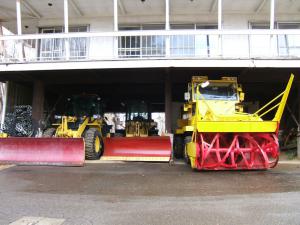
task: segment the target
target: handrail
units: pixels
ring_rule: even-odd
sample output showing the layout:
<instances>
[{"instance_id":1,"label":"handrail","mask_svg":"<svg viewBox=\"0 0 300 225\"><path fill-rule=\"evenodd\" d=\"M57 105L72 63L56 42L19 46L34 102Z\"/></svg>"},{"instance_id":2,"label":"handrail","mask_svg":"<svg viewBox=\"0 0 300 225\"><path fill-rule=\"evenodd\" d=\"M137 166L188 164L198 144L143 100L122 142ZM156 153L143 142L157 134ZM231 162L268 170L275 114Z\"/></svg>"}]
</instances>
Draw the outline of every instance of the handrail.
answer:
<instances>
[{"instance_id":1,"label":"handrail","mask_svg":"<svg viewBox=\"0 0 300 225\"><path fill-rule=\"evenodd\" d=\"M257 117L259 112L260 112L275 101L279 98L284 94L284 91L281 93L276 97L270 101L261 108L254 113L254 115L257 115Z\"/></svg>"},{"instance_id":2,"label":"handrail","mask_svg":"<svg viewBox=\"0 0 300 225\"><path fill-rule=\"evenodd\" d=\"M276 30L262 29L252 30L254 29L234 30L228 30L206 29L204 30L151 30L129 31L122 31L100 32L79 32L65 33L43 34L34 34L12 35L0 36L0 41L5 40L23 40L38 39L61 38L67 38L90 37L110 37L133 36L163 36L186 35L300 35L300 29L281 29Z\"/></svg>"},{"instance_id":3,"label":"handrail","mask_svg":"<svg viewBox=\"0 0 300 225\"><path fill-rule=\"evenodd\" d=\"M253 114L251 115L256 116L262 117L265 115L278 107L277 111L273 119L271 120L274 121L278 122L280 121L285 107L290 90L294 79L294 75L292 74L291 74L287 85L284 91L274 98ZM261 114L257 114L260 112L264 109L265 109L269 106L274 102L280 98L281 96L281 98L280 102L270 108L268 108L265 112L264 110Z\"/></svg>"}]
</instances>

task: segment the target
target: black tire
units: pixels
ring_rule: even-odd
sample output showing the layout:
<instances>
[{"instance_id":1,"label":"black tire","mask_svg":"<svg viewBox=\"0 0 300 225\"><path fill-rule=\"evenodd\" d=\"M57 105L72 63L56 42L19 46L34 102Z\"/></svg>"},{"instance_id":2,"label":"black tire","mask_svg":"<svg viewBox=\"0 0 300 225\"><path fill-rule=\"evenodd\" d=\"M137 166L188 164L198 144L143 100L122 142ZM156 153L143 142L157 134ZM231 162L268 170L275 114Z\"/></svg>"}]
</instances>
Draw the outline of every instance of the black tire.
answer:
<instances>
[{"instance_id":1,"label":"black tire","mask_svg":"<svg viewBox=\"0 0 300 225\"><path fill-rule=\"evenodd\" d=\"M186 163L190 165L190 160L187 154L186 148L187 149L186 147L187 143L191 142L192 140L192 136L185 136L184 141L184 145L183 156L185 160Z\"/></svg>"},{"instance_id":2,"label":"black tire","mask_svg":"<svg viewBox=\"0 0 300 225\"><path fill-rule=\"evenodd\" d=\"M55 135L56 129L54 128L49 128L44 131L42 136L46 138L49 138L54 136Z\"/></svg>"},{"instance_id":3,"label":"black tire","mask_svg":"<svg viewBox=\"0 0 300 225\"><path fill-rule=\"evenodd\" d=\"M85 146L85 159L90 160L96 160L100 158L103 152L104 148L103 140L101 136L99 131L95 128L90 128L85 132L84 136ZM96 151L96 139L99 138L100 143L99 150L100 151Z\"/></svg>"},{"instance_id":4,"label":"black tire","mask_svg":"<svg viewBox=\"0 0 300 225\"><path fill-rule=\"evenodd\" d=\"M176 159L180 159L183 158L184 152L183 154L184 150L184 144L182 135L175 135L174 137L173 148L173 152L174 156Z\"/></svg>"}]
</instances>

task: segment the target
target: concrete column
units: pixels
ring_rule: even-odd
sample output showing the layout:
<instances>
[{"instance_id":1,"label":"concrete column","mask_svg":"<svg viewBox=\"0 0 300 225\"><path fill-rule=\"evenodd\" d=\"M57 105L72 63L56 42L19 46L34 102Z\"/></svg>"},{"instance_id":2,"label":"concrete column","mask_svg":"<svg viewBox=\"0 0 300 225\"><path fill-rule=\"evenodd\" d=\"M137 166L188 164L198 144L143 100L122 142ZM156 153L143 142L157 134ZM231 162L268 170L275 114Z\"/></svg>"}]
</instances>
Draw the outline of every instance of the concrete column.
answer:
<instances>
[{"instance_id":1,"label":"concrete column","mask_svg":"<svg viewBox=\"0 0 300 225\"><path fill-rule=\"evenodd\" d=\"M165 0L165 30L170 30L170 0Z\"/></svg>"},{"instance_id":2,"label":"concrete column","mask_svg":"<svg viewBox=\"0 0 300 225\"><path fill-rule=\"evenodd\" d=\"M221 30L222 28L222 0L218 0L218 29Z\"/></svg>"},{"instance_id":3,"label":"concrete column","mask_svg":"<svg viewBox=\"0 0 300 225\"><path fill-rule=\"evenodd\" d=\"M65 33L69 33L69 13L68 0L64 0L64 31ZM66 60L69 60L70 58L70 45L68 37L65 41Z\"/></svg>"},{"instance_id":4,"label":"concrete column","mask_svg":"<svg viewBox=\"0 0 300 225\"><path fill-rule=\"evenodd\" d=\"M172 84L170 72L169 70L166 71L165 84L165 127L166 133L172 133L171 126L172 128Z\"/></svg>"},{"instance_id":5,"label":"concrete column","mask_svg":"<svg viewBox=\"0 0 300 225\"><path fill-rule=\"evenodd\" d=\"M270 3L270 29L274 29L275 15L275 0L271 0Z\"/></svg>"},{"instance_id":6,"label":"concrete column","mask_svg":"<svg viewBox=\"0 0 300 225\"><path fill-rule=\"evenodd\" d=\"M114 28L114 32L118 32L118 0L113 0L113 20ZM114 58L118 58L118 37L114 37L114 51L113 49Z\"/></svg>"},{"instance_id":7,"label":"concrete column","mask_svg":"<svg viewBox=\"0 0 300 225\"><path fill-rule=\"evenodd\" d=\"M170 30L170 0L165 0L165 30ZM165 53L168 58L170 55L170 36L166 36L165 42L166 41L165 49Z\"/></svg>"},{"instance_id":8,"label":"concrete column","mask_svg":"<svg viewBox=\"0 0 300 225\"><path fill-rule=\"evenodd\" d=\"M113 10L114 26L114 31L117 32L118 30L118 0L114 0L113 3L114 10Z\"/></svg>"},{"instance_id":9,"label":"concrete column","mask_svg":"<svg viewBox=\"0 0 300 225\"><path fill-rule=\"evenodd\" d=\"M16 0L16 12L17 16L16 14L17 20L17 33L18 35L22 35L22 29L21 14L21 4L20 0Z\"/></svg>"},{"instance_id":10,"label":"concrete column","mask_svg":"<svg viewBox=\"0 0 300 225\"><path fill-rule=\"evenodd\" d=\"M222 0L218 0L218 30L222 30L222 10L223 12L222 5ZM222 35L219 35L218 40L218 52L219 56L222 56Z\"/></svg>"},{"instance_id":11,"label":"concrete column","mask_svg":"<svg viewBox=\"0 0 300 225\"><path fill-rule=\"evenodd\" d=\"M34 83L33 90L32 109L32 114L33 124L35 129L41 128L41 120L43 119L44 103L44 84L42 81L38 80L37 79Z\"/></svg>"}]
</instances>

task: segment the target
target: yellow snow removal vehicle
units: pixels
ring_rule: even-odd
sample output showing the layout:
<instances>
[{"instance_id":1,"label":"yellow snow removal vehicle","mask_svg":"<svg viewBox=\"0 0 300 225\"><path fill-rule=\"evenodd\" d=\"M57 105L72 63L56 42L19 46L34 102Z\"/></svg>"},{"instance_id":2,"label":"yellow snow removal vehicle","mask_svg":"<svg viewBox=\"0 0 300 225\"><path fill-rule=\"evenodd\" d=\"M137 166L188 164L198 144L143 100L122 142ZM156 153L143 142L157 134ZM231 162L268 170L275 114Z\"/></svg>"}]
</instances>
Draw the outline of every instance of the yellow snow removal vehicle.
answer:
<instances>
[{"instance_id":1,"label":"yellow snow removal vehicle","mask_svg":"<svg viewBox=\"0 0 300 225\"><path fill-rule=\"evenodd\" d=\"M174 153L178 155L182 152L186 161L190 164L193 169L202 170L231 170L244 169L248 170L259 169L266 169L276 167L279 157L278 131L280 122L293 81L294 75L292 74L284 91L253 114L243 112L242 102L244 99L244 94L241 87L237 82L237 78L233 77L223 77L219 80L209 80L204 76L194 76L188 86L188 92L184 94L186 102L183 106L182 118L177 121L178 128L174 138ZM275 113L272 120L264 120L263 117L271 112Z\"/></svg>"},{"instance_id":2,"label":"yellow snow removal vehicle","mask_svg":"<svg viewBox=\"0 0 300 225\"><path fill-rule=\"evenodd\" d=\"M99 159L104 149L103 139L108 131L104 120L102 117L100 98L96 95L88 95L87 94L70 97L66 104L68 109L63 116L56 116L57 123L53 123L51 127L44 131L42 138L18 138L16 137L2 138L0 146L0 162L23 164L55 165L76 166L82 166L84 163L84 159Z\"/></svg>"}]
</instances>

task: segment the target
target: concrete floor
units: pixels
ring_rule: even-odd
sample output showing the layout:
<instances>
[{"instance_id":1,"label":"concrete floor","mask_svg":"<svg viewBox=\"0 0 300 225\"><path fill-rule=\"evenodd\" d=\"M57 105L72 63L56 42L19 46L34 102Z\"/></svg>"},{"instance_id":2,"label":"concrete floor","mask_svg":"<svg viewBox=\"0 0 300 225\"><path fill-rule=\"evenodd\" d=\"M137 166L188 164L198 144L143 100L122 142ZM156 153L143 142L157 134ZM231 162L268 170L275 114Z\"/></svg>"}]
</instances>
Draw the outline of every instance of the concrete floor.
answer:
<instances>
[{"instance_id":1,"label":"concrete floor","mask_svg":"<svg viewBox=\"0 0 300 225\"><path fill-rule=\"evenodd\" d=\"M300 224L300 164L280 164L277 168L267 171L251 171L193 172L184 164L169 165L157 163L110 163L108 164L89 164L82 168L22 166L6 168L0 171L0 225L12 224L30 224L28 223L12 223L23 217L42 217L62 219L60 223L30 223L40 225L53 224L74 225L126 224L130 225L139 224L158 224L162 225L189 224L219 225L224 224L232 225L237 224Z\"/></svg>"}]
</instances>

